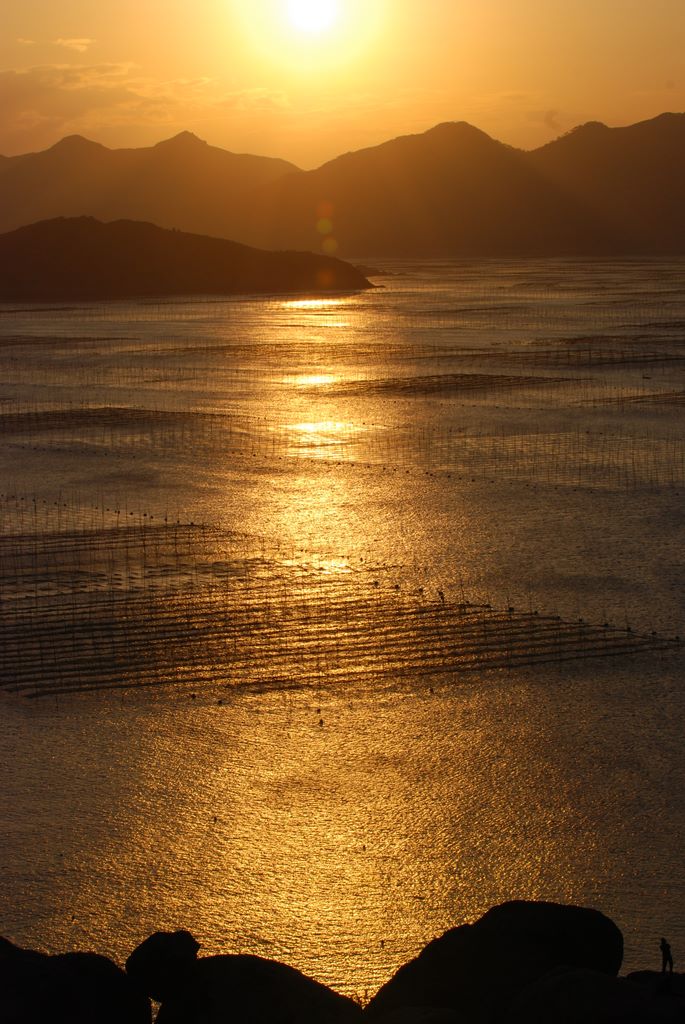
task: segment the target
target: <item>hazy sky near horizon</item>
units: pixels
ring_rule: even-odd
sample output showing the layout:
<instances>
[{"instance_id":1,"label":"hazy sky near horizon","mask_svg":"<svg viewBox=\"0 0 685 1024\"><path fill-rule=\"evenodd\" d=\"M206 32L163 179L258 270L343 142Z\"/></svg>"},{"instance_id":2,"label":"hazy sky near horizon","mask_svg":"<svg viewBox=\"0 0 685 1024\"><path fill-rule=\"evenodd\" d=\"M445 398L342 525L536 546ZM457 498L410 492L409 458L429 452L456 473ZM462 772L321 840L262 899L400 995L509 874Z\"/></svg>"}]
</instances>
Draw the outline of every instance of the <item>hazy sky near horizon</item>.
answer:
<instances>
[{"instance_id":1,"label":"hazy sky near horizon","mask_svg":"<svg viewBox=\"0 0 685 1024\"><path fill-rule=\"evenodd\" d=\"M0 154L8 155L46 148L67 134L79 133L112 147L149 145L186 129L225 149L283 157L310 168L342 152L428 128L442 121L466 120L509 144L531 149L590 119L626 125L668 110L685 111L685 0L62 0L4 0L0 9Z\"/></svg>"}]
</instances>

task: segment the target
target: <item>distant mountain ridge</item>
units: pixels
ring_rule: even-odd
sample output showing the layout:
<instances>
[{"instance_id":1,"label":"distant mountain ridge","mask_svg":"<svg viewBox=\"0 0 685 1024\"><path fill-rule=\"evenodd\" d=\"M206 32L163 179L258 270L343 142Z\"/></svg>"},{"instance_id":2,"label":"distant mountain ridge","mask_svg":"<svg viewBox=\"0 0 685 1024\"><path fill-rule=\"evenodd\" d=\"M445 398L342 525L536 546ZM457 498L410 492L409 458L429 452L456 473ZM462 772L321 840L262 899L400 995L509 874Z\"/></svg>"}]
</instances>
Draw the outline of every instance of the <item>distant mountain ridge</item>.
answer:
<instances>
[{"instance_id":1,"label":"distant mountain ridge","mask_svg":"<svg viewBox=\"0 0 685 1024\"><path fill-rule=\"evenodd\" d=\"M284 161L234 154L209 146L187 131L146 150L113 150L74 136L41 153L0 159L0 231L50 216L87 214L107 220L124 217L235 239L252 245L334 251L343 256L488 256L685 254L685 113L668 113L619 129L591 121L530 153L502 144L466 122L445 122L421 134L405 136L340 156L311 171L302 171Z\"/></svg>"},{"instance_id":2,"label":"distant mountain ridge","mask_svg":"<svg viewBox=\"0 0 685 1024\"><path fill-rule=\"evenodd\" d=\"M45 219L86 215L109 221L122 218L150 221L165 227L223 236L229 235L232 218L225 212L241 208L255 188L297 169L294 165L279 159L232 153L209 145L188 131L148 148L112 150L79 136L68 136L46 151L6 158L0 161L0 232Z\"/></svg>"},{"instance_id":3,"label":"distant mountain ridge","mask_svg":"<svg viewBox=\"0 0 685 1024\"><path fill-rule=\"evenodd\" d=\"M372 287L360 271L340 260L305 252L267 252L226 240L160 228L148 223L121 220L106 224L89 217L46 220L0 235L0 301L61 302L171 296L287 293L310 294L335 291L350 291Z\"/></svg>"},{"instance_id":4,"label":"distant mountain ridge","mask_svg":"<svg viewBox=\"0 0 685 1024\"><path fill-rule=\"evenodd\" d=\"M531 153L530 160L538 173L553 181L562 192L583 202L587 208L601 215L619 237L623 236L629 249L631 242L638 250L685 253L685 114L664 113L653 119L627 127L611 128L596 122L583 125L559 139Z\"/></svg>"},{"instance_id":5,"label":"distant mountain ridge","mask_svg":"<svg viewBox=\"0 0 685 1024\"><path fill-rule=\"evenodd\" d=\"M308 249L316 244L317 220L312 214L319 196L326 200L331 209L332 234L343 253L410 255L511 255L551 251L570 236L583 238L584 213L574 202L570 219L560 213L559 194L552 184L540 180L528 165L527 154L496 141L475 127L462 122L441 124L422 134L398 138L375 147L343 155L310 172L284 177L261 189L260 220L256 237L263 246L276 247L288 243Z\"/></svg>"}]
</instances>

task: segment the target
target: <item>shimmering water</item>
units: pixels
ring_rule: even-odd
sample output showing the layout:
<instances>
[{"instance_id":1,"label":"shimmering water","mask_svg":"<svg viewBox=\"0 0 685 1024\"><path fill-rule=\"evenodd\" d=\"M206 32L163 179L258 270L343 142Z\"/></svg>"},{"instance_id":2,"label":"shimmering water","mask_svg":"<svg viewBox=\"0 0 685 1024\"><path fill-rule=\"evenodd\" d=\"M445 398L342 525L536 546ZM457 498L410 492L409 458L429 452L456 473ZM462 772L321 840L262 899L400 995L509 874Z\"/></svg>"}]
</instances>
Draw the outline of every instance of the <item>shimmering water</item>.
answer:
<instances>
[{"instance_id":1,"label":"shimmering water","mask_svg":"<svg viewBox=\"0 0 685 1024\"><path fill-rule=\"evenodd\" d=\"M627 933L627 966L657 964L662 933L684 957L682 834L685 812L682 747L684 583L685 401L685 264L548 262L393 265L372 293L318 300L233 300L0 310L0 526L3 806L1 930L16 941L52 949L93 947L121 959L155 927L189 927L208 951L246 951L281 958L347 993L368 994L433 935L511 897L542 897L594 904L612 915Z\"/></svg>"}]
</instances>

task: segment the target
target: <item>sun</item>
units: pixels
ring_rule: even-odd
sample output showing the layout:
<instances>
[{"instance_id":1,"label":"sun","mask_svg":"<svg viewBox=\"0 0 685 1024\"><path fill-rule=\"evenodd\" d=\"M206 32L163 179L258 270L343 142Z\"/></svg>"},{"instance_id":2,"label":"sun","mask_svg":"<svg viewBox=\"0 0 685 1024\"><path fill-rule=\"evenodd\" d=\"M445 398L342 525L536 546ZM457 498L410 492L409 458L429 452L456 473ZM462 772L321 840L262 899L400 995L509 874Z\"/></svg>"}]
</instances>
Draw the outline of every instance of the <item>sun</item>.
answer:
<instances>
[{"instance_id":1,"label":"sun","mask_svg":"<svg viewBox=\"0 0 685 1024\"><path fill-rule=\"evenodd\" d=\"M285 11L287 19L292 28L298 32L317 35L330 31L335 25L339 18L340 12L338 0L285 0Z\"/></svg>"},{"instance_id":2,"label":"sun","mask_svg":"<svg viewBox=\"0 0 685 1024\"><path fill-rule=\"evenodd\" d=\"M328 81L356 66L382 45L384 28L390 8L398 0L220 0L231 5L234 24L241 26L248 47L264 72L273 67L284 69L293 83L301 83L313 76L326 75Z\"/></svg>"}]
</instances>

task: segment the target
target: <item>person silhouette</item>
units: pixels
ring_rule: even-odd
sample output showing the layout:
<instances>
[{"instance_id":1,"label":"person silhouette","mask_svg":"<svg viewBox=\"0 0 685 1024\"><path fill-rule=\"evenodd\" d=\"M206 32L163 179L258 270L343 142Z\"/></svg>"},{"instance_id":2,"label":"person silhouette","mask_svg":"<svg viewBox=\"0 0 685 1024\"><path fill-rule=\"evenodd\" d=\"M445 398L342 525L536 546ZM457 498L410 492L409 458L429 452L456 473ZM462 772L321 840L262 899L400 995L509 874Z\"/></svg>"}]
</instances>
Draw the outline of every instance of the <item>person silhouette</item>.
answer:
<instances>
[{"instance_id":1,"label":"person silhouette","mask_svg":"<svg viewBox=\"0 0 685 1024\"><path fill-rule=\"evenodd\" d=\"M662 956L662 973L666 973L667 969L672 975L673 971L673 960L671 948L666 939L662 936L660 943L660 948Z\"/></svg>"}]
</instances>

